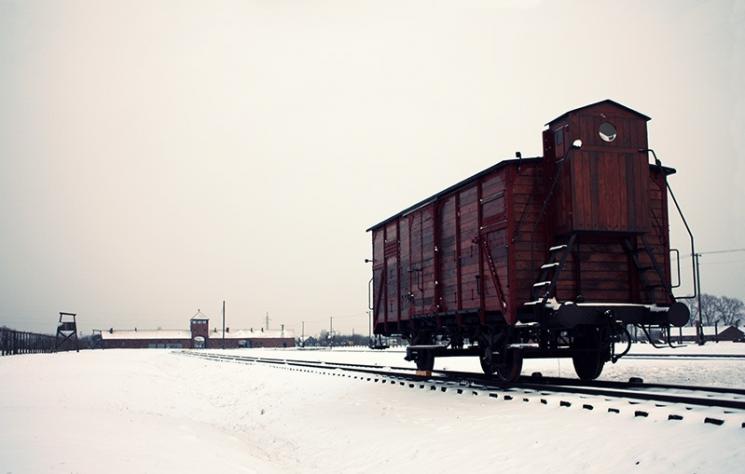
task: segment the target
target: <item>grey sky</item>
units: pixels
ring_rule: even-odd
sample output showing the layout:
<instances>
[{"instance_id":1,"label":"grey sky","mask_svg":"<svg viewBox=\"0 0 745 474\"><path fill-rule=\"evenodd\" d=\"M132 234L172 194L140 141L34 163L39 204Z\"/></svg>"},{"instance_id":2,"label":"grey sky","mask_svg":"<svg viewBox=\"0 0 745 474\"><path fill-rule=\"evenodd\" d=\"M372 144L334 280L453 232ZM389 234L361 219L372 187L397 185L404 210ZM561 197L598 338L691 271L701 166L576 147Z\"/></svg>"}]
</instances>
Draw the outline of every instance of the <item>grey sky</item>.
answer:
<instances>
[{"instance_id":1,"label":"grey sky","mask_svg":"<svg viewBox=\"0 0 745 474\"><path fill-rule=\"evenodd\" d=\"M365 228L440 189L514 154L540 155L542 124L569 109L609 97L650 116L650 143L666 164L679 170L670 180L704 251L745 247L743 126L745 119L745 2L607 2L269 1L0 1L0 325L52 332L57 311L78 311L82 328L183 327L198 307L216 321L221 300L227 298L230 327L259 327L267 310L273 323L317 333L335 315L338 329L365 332L370 244ZM745 298L745 253L703 257L704 291ZM684 246L683 234L674 226L673 245Z\"/></svg>"}]
</instances>

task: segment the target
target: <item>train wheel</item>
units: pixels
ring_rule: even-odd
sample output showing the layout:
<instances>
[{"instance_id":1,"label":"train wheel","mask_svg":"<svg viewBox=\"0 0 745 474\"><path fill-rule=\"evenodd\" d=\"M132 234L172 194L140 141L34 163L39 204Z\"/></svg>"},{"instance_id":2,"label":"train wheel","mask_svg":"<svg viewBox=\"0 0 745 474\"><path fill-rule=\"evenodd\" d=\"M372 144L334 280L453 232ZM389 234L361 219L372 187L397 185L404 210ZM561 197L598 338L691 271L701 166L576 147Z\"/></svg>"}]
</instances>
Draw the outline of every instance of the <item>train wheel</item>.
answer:
<instances>
[{"instance_id":1,"label":"train wheel","mask_svg":"<svg viewBox=\"0 0 745 474\"><path fill-rule=\"evenodd\" d=\"M507 349L503 355L495 366L497 376L501 381L508 382L514 382L519 378L522 368L523 359L521 350L515 349Z\"/></svg>"},{"instance_id":2,"label":"train wheel","mask_svg":"<svg viewBox=\"0 0 745 474\"><path fill-rule=\"evenodd\" d=\"M429 350L419 350L417 353L415 362L418 370L423 371L431 371L434 366L435 357L433 351ZM412 345L430 345L434 344L434 340L431 334L424 332L419 332L412 336Z\"/></svg>"},{"instance_id":3,"label":"train wheel","mask_svg":"<svg viewBox=\"0 0 745 474\"><path fill-rule=\"evenodd\" d=\"M434 366L435 357L433 352L429 350L423 351L418 351L416 361L417 370L424 371L432 371Z\"/></svg>"},{"instance_id":4,"label":"train wheel","mask_svg":"<svg viewBox=\"0 0 745 474\"><path fill-rule=\"evenodd\" d=\"M573 347L579 351L572 355L573 364L578 377L582 380L595 380L601 373L605 364L607 350L603 349L602 337L598 328L590 328L574 337Z\"/></svg>"},{"instance_id":5,"label":"train wheel","mask_svg":"<svg viewBox=\"0 0 745 474\"><path fill-rule=\"evenodd\" d=\"M522 368L522 351L514 349L503 349L501 354L495 356L493 350L493 346L484 344L479 357L480 364L483 372L489 376L496 374L499 380L506 382L514 382L519 378Z\"/></svg>"},{"instance_id":6,"label":"train wheel","mask_svg":"<svg viewBox=\"0 0 745 474\"><path fill-rule=\"evenodd\" d=\"M487 345L483 345L480 352L479 359L482 370L486 376L490 376L494 374L496 369L495 359L493 354L493 350L491 346Z\"/></svg>"}]
</instances>

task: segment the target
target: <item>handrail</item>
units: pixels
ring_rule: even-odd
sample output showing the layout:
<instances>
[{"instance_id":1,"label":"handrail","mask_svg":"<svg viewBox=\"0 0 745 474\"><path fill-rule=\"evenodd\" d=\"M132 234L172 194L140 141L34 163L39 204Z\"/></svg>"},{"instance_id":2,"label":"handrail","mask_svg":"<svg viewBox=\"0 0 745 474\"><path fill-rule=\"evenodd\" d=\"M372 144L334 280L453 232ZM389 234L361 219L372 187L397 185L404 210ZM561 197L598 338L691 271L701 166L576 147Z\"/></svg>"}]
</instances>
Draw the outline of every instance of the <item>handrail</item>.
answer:
<instances>
[{"instance_id":1,"label":"handrail","mask_svg":"<svg viewBox=\"0 0 745 474\"><path fill-rule=\"evenodd\" d=\"M693 294L691 295L675 297L676 300L683 299L694 299L697 297L698 281L698 275L696 269L696 254L694 237L685 217L667 180L665 180L666 184L666 187L672 198L676 208L682 220L690 239L692 261L693 283Z\"/></svg>"},{"instance_id":2,"label":"handrail","mask_svg":"<svg viewBox=\"0 0 745 474\"><path fill-rule=\"evenodd\" d=\"M685 296L675 297L676 300L681 299L696 299L700 291L700 282L698 272L696 267L697 255L695 249L695 244L694 237L685 217L666 178L665 180L665 184L668 191L682 220L690 239L692 263L693 283L693 294ZM654 158L656 166L662 167L662 162L657 156L654 150L650 148L637 150L641 153L650 152Z\"/></svg>"},{"instance_id":3,"label":"handrail","mask_svg":"<svg viewBox=\"0 0 745 474\"><path fill-rule=\"evenodd\" d=\"M561 159L556 161L556 169L554 177L549 190L545 198L540 212L534 226L534 230L537 229L545 215L546 211L555 191L564 165L569 159L573 151L581 149L581 143L575 144L580 140L576 140ZM529 199L524 206L521 215L516 224L511 242L515 243L522 229L521 229L524 217L527 209L531 203L532 198L535 193L535 191L529 195ZM546 156L544 159L548 159Z\"/></svg>"}]
</instances>

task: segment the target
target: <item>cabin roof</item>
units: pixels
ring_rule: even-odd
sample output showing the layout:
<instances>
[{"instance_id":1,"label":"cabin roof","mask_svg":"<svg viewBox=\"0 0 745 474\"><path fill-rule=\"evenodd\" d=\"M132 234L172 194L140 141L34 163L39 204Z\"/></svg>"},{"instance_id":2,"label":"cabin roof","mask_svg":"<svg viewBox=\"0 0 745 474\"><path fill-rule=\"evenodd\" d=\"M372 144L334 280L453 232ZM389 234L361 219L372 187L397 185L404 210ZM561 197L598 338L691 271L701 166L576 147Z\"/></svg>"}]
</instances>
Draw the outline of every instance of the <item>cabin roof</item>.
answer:
<instances>
[{"instance_id":1,"label":"cabin roof","mask_svg":"<svg viewBox=\"0 0 745 474\"><path fill-rule=\"evenodd\" d=\"M579 111L585 109L603 104L611 105L622 109L634 114L642 118L646 121L652 120L650 117L639 112L624 105L609 99L604 100L576 108L566 112L545 124L549 125L563 118L568 115Z\"/></svg>"}]
</instances>

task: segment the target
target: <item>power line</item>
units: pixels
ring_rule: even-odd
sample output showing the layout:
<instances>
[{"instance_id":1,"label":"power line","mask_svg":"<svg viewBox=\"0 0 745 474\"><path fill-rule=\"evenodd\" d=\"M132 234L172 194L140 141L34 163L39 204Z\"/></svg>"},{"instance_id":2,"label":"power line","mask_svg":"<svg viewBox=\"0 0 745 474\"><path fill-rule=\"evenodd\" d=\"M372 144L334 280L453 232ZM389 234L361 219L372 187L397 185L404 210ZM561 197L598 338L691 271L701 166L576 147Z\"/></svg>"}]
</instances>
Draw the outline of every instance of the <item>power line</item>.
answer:
<instances>
[{"instance_id":1,"label":"power line","mask_svg":"<svg viewBox=\"0 0 745 474\"><path fill-rule=\"evenodd\" d=\"M697 252L697 255L701 256L706 255L721 254L741 252L745 252L745 248L736 248L732 249L724 249L708 251L701 252ZM681 260L691 258L691 255L685 255L680 257Z\"/></svg>"},{"instance_id":2,"label":"power line","mask_svg":"<svg viewBox=\"0 0 745 474\"><path fill-rule=\"evenodd\" d=\"M707 261L701 262L701 264L706 265L717 265L732 264L745 263L745 260L733 260L731 261L714 261L716 262Z\"/></svg>"},{"instance_id":3,"label":"power line","mask_svg":"<svg viewBox=\"0 0 745 474\"><path fill-rule=\"evenodd\" d=\"M734 249L728 249L709 251L704 252L700 252L698 253L702 255L709 254L717 254L728 253L741 252L745 252L745 248L736 248Z\"/></svg>"}]
</instances>

